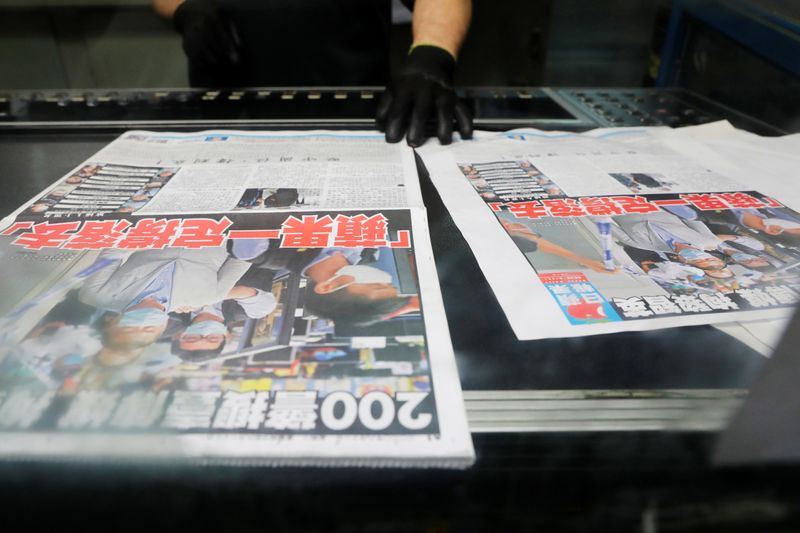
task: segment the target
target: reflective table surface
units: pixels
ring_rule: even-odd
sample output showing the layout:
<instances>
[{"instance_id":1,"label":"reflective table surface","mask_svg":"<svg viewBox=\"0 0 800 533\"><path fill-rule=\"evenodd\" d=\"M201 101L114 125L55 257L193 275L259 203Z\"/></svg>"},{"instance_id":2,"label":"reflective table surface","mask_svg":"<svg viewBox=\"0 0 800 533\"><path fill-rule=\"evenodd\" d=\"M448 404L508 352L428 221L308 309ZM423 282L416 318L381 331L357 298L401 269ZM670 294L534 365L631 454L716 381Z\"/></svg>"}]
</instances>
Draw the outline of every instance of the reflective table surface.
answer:
<instances>
[{"instance_id":1,"label":"reflective table surface","mask_svg":"<svg viewBox=\"0 0 800 533\"><path fill-rule=\"evenodd\" d=\"M74 524L88 528L196 527L229 530L249 523L280 530L397 531L515 530L586 531L782 531L798 517L798 491L794 482L795 468L713 469L709 460L716 436L742 400L765 358L741 343L709 326L542 341L517 341L469 249L418 161L434 252L477 455L477 464L468 471L309 469L112 464L0 463L0 499L10 518L38 521L44 509L52 510L61 525ZM43 124L0 128L0 214L5 216L118 135L129 123L81 126L79 119L67 128ZM243 129L266 126L228 120L225 127ZM592 128L592 116L583 114L574 129ZM534 118L511 106L515 119L534 123ZM150 129L175 130L175 123L149 124ZM297 122L295 128L321 127L319 123Z\"/></svg>"}]
</instances>

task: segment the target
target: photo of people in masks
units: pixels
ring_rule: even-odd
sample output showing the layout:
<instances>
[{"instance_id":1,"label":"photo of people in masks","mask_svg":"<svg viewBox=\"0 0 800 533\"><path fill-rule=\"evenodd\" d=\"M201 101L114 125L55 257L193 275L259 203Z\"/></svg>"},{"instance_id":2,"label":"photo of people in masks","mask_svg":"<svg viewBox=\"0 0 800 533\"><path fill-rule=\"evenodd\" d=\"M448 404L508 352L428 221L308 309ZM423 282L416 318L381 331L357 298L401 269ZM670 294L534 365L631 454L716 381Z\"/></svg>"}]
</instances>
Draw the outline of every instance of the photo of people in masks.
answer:
<instances>
[{"instance_id":1,"label":"photo of people in masks","mask_svg":"<svg viewBox=\"0 0 800 533\"><path fill-rule=\"evenodd\" d=\"M612 233L615 239L650 278L669 291L688 293L710 291L729 293L742 289L773 286L780 284L796 286L800 278L800 216L786 208L750 209L737 209L725 211L701 211L691 206L669 206L664 211L639 215L634 214L613 217Z\"/></svg>"},{"instance_id":2,"label":"photo of people in masks","mask_svg":"<svg viewBox=\"0 0 800 533\"><path fill-rule=\"evenodd\" d=\"M5 315L0 321L0 389L27 387L69 396L85 390L315 391L321 396L331 390L345 390L358 397L373 389L393 393L430 390L430 373L413 248L365 247L282 248L280 239L248 238L227 240L222 247L133 249L110 248L77 252L21 249L5 237L0 242L1 256L14 271L0 283L0 293L14 295L13 278L35 264L32 288L22 287L15 292L26 294L16 305L0 307ZM274 215L261 229L277 226L286 215ZM253 227L263 215L241 215Z\"/></svg>"},{"instance_id":3,"label":"photo of people in masks","mask_svg":"<svg viewBox=\"0 0 800 533\"><path fill-rule=\"evenodd\" d=\"M665 205L656 211L605 216L555 217L551 216L519 217L503 208L496 214L502 226L545 284L556 283L550 288L565 292L554 296L565 302L565 312L570 313L571 306L586 305L581 294L573 294L566 285L557 283L553 274L577 273L581 279L571 278L596 299L598 320L612 319L600 309L606 304L620 307L620 319L656 317L665 314L705 313L750 310L793 306L800 298L800 215L785 207L776 207L704 210L692 205Z\"/></svg>"}]
</instances>

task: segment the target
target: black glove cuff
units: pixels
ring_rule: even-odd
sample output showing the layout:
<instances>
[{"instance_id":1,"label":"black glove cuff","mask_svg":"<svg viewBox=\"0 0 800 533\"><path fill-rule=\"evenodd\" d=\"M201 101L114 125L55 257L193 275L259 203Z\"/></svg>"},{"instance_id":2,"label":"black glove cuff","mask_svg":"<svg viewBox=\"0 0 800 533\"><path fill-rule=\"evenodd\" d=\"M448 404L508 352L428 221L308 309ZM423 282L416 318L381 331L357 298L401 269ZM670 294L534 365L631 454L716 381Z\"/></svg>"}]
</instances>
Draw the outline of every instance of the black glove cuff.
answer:
<instances>
[{"instance_id":1,"label":"black glove cuff","mask_svg":"<svg viewBox=\"0 0 800 533\"><path fill-rule=\"evenodd\" d=\"M420 45L412 49L407 58L404 67L404 71L408 73L419 73L432 78L445 82L449 87L453 85L454 74L456 66L456 60L450 53L443 49L432 45Z\"/></svg>"}]
</instances>

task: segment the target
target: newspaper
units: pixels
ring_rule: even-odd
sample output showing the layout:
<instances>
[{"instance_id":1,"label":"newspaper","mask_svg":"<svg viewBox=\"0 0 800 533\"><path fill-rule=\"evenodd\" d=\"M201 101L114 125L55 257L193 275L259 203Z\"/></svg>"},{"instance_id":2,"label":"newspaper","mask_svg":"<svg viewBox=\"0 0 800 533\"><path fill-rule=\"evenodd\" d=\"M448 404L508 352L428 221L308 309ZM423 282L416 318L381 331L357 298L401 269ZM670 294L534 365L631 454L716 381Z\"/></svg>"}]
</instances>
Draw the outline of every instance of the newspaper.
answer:
<instances>
[{"instance_id":1,"label":"newspaper","mask_svg":"<svg viewBox=\"0 0 800 533\"><path fill-rule=\"evenodd\" d=\"M466 467L474 458L411 150L368 133L219 131L188 134L129 132L90 158L4 221L0 229L0 342L0 454L5 457L174 460L257 464L409 466Z\"/></svg>"},{"instance_id":2,"label":"newspaper","mask_svg":"<svg viewBox=\"0 0 800 533\"><path fill-rule=\"evenodd\" d=\"M754 174L743 180L726 161L696 139L689 142L674 130L646 128L609 128L581 134L527 130L481 135L474 141L460 142L446 148L429 145L418 150L447 208L467 240L519 339L576 336L679 326L786 317L800 295L800 216L794 209L800 208L794 193L783 194L787 173L765 180Z\"/></svg>"},{"instance_id":3,"label":"newspaper","mask_svg":"<svg viewBox=\"0 0 800 533\"><path fill-rule=\"evenodd\" d=\"M193 133L154 133L130 131L111 143L50 188L17 214L23 216L40 215L47 219L81 216L88 217L129 214L143 215L240 211L251 212L264 210L395 208L423 206L416 173L413 152L382 142L382 137L369 132L348 134L329 132L259 132L209 131Z\"/></svg>"}]
</instances>

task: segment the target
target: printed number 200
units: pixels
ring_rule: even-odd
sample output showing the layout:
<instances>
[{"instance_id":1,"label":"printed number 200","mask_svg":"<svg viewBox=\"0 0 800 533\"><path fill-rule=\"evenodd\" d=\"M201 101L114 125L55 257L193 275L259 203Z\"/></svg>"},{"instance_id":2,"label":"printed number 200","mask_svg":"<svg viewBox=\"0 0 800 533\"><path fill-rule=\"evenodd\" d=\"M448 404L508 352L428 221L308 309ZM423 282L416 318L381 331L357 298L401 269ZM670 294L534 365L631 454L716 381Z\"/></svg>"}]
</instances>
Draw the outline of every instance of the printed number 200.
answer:
<instances>
[{"instance_id":1,"label":"printed number 200","mask_svg":"<svg viewBox=\"0 0 800 533\"><path fill-rule=\"evenodd\" d=\"M390 427L396 416L399 423L405 428L411 430L420 430L430 425L432 418L432 413L419 413L414 417L413 410L428 396L428 392L398 392L395 397L399 405L397 409L391 396L381 391L372 391L366 394L358 400L350 393L343 391L337 391L326 396L320 407L320 417L323 424L330 430L341 431L350 428L358 419L365 428L374 431L380 431ZM376 403L380 405L380 412L378 416L373 415L373 407ZM342 412L336 417L335 410L339 403L343 406Z\"/></svg>"}]
</instances>

